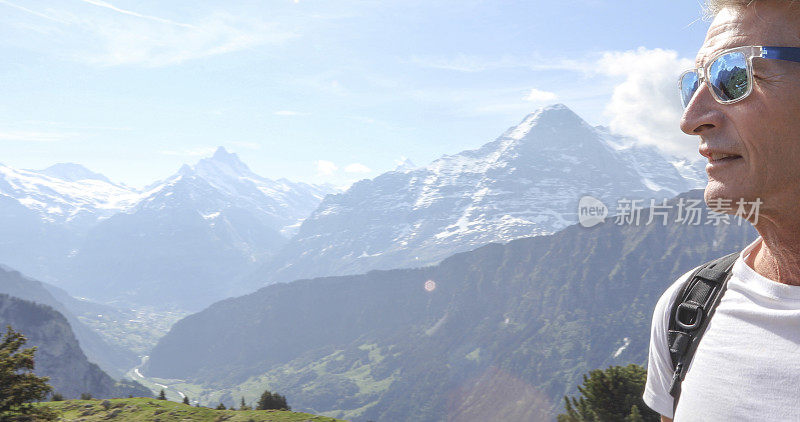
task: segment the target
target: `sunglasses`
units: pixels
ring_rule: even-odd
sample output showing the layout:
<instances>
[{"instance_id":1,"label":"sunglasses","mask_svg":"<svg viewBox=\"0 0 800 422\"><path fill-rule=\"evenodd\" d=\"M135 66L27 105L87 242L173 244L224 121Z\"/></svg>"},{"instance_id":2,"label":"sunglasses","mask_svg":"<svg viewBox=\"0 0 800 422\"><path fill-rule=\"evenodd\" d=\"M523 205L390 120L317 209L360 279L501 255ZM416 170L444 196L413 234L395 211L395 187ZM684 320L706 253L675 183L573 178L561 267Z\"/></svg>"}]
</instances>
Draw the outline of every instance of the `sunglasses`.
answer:
<instances>
[{"instance_id":1,"label":"sunglasses","mask_svg":"<svg viewBox=\"0 0 800 422\"><path fill-rule=\"evenodd\" d=\"M688 70L681 74L678 83L683 107L686 108L702 82L706 83L716 101L722 104L730 104L743 100L752 92L753 82L753 72L752 62L753 58L759 58L783 60L795 62L800 62L800 48L794 47L743 46L721 51L701 68Z\"/></svg>"}]
</instances>

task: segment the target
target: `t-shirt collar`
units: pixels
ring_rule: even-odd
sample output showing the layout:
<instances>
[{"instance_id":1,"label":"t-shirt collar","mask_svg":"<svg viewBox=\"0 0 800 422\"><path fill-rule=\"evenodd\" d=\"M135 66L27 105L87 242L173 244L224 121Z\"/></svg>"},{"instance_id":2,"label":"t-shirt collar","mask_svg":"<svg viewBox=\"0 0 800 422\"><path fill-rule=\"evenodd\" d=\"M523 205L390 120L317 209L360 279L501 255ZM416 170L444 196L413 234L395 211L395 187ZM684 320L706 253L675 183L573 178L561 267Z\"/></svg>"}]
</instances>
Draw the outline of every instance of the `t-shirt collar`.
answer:
<instances>
[{"instance_id":1,"label":"t-shirt collar","mask_svg":"<svg viewBox=\"0 0 800 422\"><path fill-rule=\"evenodd\" d=\"M733 284L741 284L743 288L753 293L772 299L800 300L800 286L789 285L775 281L761 275L745 262L754 249L763 241L760 236L744 249L734 264L732 277L729 283L729 287Z\"/></svg>"}]
</instances>

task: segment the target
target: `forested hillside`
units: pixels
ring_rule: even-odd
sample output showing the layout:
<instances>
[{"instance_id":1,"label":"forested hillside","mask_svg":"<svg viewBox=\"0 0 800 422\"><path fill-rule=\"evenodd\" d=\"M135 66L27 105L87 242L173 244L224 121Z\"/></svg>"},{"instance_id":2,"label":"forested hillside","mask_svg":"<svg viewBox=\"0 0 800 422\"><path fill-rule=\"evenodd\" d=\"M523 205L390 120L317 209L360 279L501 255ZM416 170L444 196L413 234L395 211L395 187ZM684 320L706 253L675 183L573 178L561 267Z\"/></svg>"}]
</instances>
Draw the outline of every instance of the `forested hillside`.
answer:
<instances>
[{"instance_id":1,"label":"forested hillside","mask_svg":"<svg viewBox=\"0 0 800 422\"><path fill-rule=\"evenodd\" d=\"M645 363L652 309L660 294L679 276L702 262L742 248L756 237L750 225L677 224L674 206L667 224L645 224L649 214L645 212L639 225L615 225L612 220L590 229L574 225L554 235L520 239L504 244L492 244L450 257L435 267L371 272L364 275L320 278L270 286L246 296L223 301L178 322L153 351L145 375L176 379L203 388L206 399L231 399L266 385L284 392L301 410L357 420L432 421L486 409L478 403L491 402L497 415L515 414L534 420L560 409L562 395L574 392L584 372L611 364ZM700 198L703 192L693 191L683 197Z\"/></svg>"}]
</instances>

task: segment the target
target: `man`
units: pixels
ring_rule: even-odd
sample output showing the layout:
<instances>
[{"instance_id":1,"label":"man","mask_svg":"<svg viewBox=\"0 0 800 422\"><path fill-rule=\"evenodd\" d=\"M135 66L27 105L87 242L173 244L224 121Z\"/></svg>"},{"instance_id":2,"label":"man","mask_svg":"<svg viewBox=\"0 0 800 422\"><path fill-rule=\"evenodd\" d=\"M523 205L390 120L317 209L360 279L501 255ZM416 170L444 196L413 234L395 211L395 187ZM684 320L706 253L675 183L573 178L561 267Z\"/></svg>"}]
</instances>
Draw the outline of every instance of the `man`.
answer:
<instances>
[{"instance_id":1,"label":"man","mask_svg":"<svg viewBox=\"0 0 800 422\"><path fill-rule=\"evenodd\" d=\"M675 282L658 301L653 318L646 389L643 397L648 406L661 414L662 421L731 421L749 420L770 421L800 421L800 61L800 2L788 0L709 1L714 19L696 59L697 71L683 75L681 89L685 108L680 127L687 134L699 136L699 152L710 160L706 168L709 180L704 194L707 204L743 201L750 204L761 201L757 216L749 217L760 237L743 251L733 265L727 287L690 363L681 387L680 399L673 415L673 399L669 392L673 371L667 341L669 314L678 291L688 274ZM752 48L748 46L764 46L781 48ZM739 71L739 79L729 76Z\"/></svg>"}]
</instances>

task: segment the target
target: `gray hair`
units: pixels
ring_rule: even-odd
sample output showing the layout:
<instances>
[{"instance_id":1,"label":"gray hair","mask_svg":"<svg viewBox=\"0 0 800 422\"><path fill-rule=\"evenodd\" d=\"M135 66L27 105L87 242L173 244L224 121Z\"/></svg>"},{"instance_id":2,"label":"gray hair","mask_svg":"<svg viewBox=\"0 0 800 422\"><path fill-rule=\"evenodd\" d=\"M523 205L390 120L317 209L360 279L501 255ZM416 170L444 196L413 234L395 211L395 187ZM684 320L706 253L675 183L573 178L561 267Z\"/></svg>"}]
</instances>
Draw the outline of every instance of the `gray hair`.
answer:
<instances>
[{"instance_id":1,"label":"gray hair","mask_svg":"<svg viewBox=\"0 0 800 422\"><path fill-rule=\"evenodd\" d=\"M709 17L715 16L722 8L729 7L737 8L750 6L750 5L758 0L706 0L704 8L706 13ZM797 0L786 0L796 4Z\"/></svg>"}]
</instances>

